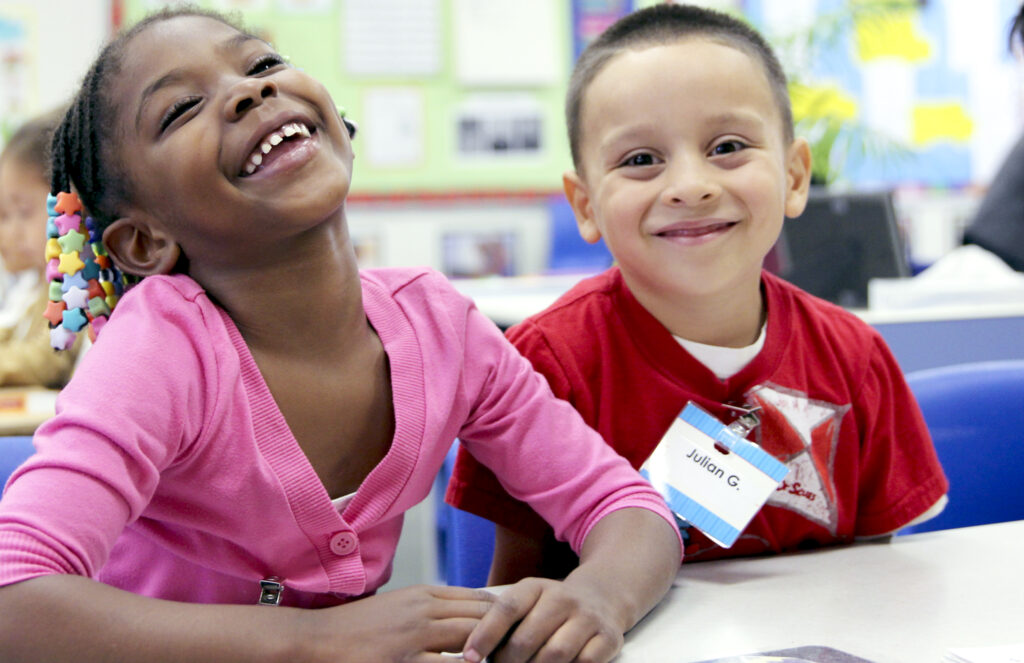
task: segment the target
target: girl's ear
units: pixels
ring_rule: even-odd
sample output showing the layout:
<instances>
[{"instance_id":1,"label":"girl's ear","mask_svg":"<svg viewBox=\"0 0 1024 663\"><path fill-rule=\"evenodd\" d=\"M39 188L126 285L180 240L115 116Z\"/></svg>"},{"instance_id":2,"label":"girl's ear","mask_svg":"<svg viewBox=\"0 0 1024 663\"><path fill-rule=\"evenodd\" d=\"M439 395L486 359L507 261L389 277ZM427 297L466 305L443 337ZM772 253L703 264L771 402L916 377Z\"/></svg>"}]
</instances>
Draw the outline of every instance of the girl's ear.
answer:
<instances>
[{"instance_id":1,"label":"girl's ear","mask_svg":"<svg viewBox=\"0 0 1024 663\"><path fill-rule=\"evenodd\" d=\"M181 252L179 246L172 236L163 229L161 225L144 215L133 215L119 218L112 222L103 232L103 242L112 259L123 272L142 277L158 274L169 274L177 263Z\"/></svg>"},{"instance_id":2,"label":"girl's ear","mask_svg":"<svg viewBox=\"0 0 1024 663\"><path fill-rule=\"evenodd\" d=\"M811 176L812 159L808 142L804 137L797 137L790 146L787 152L787 185L785 201L785 217L794 218L803 213L808 198Z\"/></svg>"},{"instance_id":3,"label":"girl's ear","mask_svg":"<svg viewBox=\"0 0 1024 663\"><path fill-rule=\"evenodd\" d=\"M563 174L563 187L566 197L572 208L577 222L580 235L585 241L592 244L597 242L601 237L601 233L596 221L586 184L576 171L568 171Z\"/></svg>"}]
</instances>

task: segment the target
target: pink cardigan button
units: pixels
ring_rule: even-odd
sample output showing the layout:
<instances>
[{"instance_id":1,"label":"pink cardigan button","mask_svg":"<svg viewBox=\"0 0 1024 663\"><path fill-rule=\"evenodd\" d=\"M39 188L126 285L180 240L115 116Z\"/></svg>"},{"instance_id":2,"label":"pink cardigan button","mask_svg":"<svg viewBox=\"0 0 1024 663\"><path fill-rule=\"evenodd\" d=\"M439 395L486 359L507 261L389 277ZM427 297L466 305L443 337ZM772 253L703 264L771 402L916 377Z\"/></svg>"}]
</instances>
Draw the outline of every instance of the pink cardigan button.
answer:
<instances>
[{"instance_id":1,"label":"pink cardigan button","mask_svg":"<svg viewBox=\"0 0 1024 663\"><path fill-rule=\"evenodd\" d=\"M357 546L357 537L353 532L337 532L331 537L329 545L332 552L338 556L345 556L354 552Z\"/></svg>"}]
</instances>

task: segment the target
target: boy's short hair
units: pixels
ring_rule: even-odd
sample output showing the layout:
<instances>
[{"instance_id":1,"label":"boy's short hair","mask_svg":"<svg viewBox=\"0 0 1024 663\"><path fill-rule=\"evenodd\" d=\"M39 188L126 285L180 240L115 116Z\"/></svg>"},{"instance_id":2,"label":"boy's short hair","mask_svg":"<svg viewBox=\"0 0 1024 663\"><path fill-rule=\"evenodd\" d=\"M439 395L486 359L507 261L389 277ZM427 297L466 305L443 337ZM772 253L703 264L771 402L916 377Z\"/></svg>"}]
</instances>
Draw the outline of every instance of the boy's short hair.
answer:
<instances>
[{"instance_id":1,"label":"boy's short hair","mask_svg":"<svg viewBox=\"0 0 1024 663\"><path fill-rule=\"evenodd\" d=\"M705 8L687 5L660 4L628 14L611 26L585 49L577 61L570 79L566 103L566 120L572 158L575 167L580 168L581 123L583 98L591 82L613 57L625 50L672 44L691 37L705 38L742 51L762 64L780 112L786 143L794 139L793 121L786 76L772 48L758 32L742 21L726 14Z\"/></svg>"}]
</instances>

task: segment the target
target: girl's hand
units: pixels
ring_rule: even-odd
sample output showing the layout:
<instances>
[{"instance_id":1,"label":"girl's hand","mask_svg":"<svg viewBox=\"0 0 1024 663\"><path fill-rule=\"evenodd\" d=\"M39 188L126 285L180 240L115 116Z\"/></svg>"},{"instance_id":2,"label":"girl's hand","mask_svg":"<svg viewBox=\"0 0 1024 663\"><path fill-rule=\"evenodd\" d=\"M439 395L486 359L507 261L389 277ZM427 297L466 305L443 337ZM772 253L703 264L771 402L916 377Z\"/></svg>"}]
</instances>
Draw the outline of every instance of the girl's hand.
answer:
<instances>
[{"instance_id":1,"label":"girl's hand","mask_svg":"<svg viewBox=\"0 0 1024 663\"><path fill-rule=\"evenodd\" d=\"M495 663L554 663L576 661L603 663L612 659L623 646L623 632L629 627L614 614L610 603L592 585L535 578L527 578L505 589L469 636L462 654L467 662L478 663L486 656Z\"/></svg>"},{"instance_id":2,"label":"girl's hand","mask_svg":"<svg viewBox=\"0 0 1024 663\"><path fill-rule=\"evenodd\" d=\"M390 661L442 662L451 663L452 656L442 656L441 652L456 653L462 651L467 638L494 603L496 596L489 591L457 587L431 586L416 586L386 592L327 610L307 611L316 621L316 626L309 637L320 638L322 645L316 660L373 662Z\"/></svg>"}]
</instances>

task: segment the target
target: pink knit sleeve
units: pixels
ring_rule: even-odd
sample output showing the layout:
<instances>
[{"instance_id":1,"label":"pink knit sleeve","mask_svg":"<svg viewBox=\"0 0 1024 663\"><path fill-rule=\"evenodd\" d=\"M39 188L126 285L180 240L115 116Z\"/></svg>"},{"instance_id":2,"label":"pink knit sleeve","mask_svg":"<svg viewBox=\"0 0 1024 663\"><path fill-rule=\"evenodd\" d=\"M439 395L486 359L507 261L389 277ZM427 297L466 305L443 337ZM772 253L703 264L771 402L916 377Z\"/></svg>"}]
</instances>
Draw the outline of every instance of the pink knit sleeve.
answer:
<instances>
[{"instance_id":1,"label":"pink knit sleeve","mask_svg":"<svg viewBox=\"0 0 1024 663\"><path fill-rule=\"evenodd\" d=\"M168 284L152 283L145 290L127 295L57 401L57 416L42 425L33 437L38 452L13 474L0 505L0 585L54 573L95 576L107 560L111 549L126 525L140 516L152 497L162 474L198 430L209 394L199 387L202 361L196 349L198 330L203 325L194 305Z\"/></svg>"},{"instance_id":2,"label":"pink knit sleeve","mask_svg":"<svg viewBox=\"0 0 1024 663\"><path fill-rule=\"evenodd\" d=\"M458 438L478 461L490 468L510 495L529 504L551 525L557 538L568 541L577 554L591 528L604 516L623 507L640 507L656 512L676 529L675 523L661 496L579 416L570 404L554 397L546 381L476 308L468 308L465 338L465 378L469 393L474 395L473 409Z\"/></svg>"}]
</instances>

